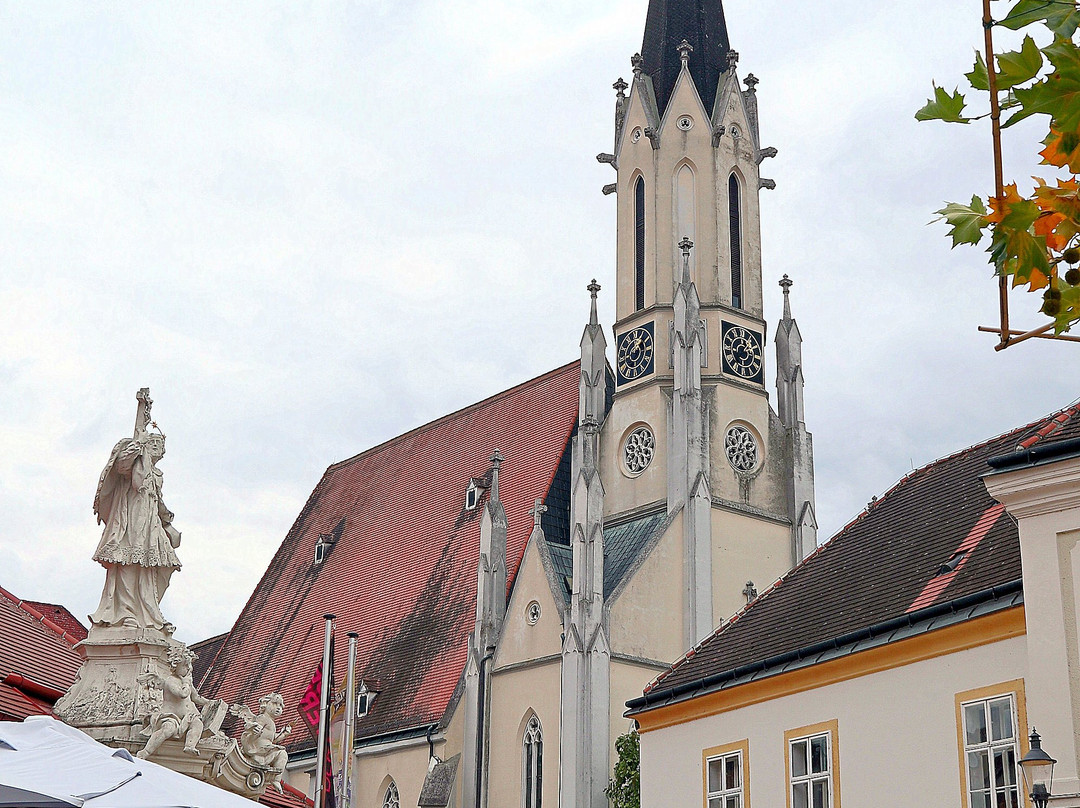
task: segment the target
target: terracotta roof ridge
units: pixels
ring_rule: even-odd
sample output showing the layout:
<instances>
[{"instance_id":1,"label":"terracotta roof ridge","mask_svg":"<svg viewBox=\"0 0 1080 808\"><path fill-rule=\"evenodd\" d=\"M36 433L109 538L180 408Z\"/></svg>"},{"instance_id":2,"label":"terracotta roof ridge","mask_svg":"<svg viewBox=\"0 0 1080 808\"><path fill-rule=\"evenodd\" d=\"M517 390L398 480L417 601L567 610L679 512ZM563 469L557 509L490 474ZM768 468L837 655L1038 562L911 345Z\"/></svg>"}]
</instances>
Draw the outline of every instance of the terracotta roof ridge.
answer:
<instances>
[{"instance_id":1,"label":"terracotta roof ridge","mask_svg":"<svg viewBox=\"0 0 1080 808\"><path fill-rule=\"evenodd\" d=\"M59 638L65 641L72 646L77 644L82 640L71 635L67 631L19 598L12 593L0 586L0 595L8 600L18 609L22 611L32 618L34 622L43 625Z\"/></svg>"},{"instance_id":2,"label":"terracotta roof ridge","mask_svg":"<svg viewBox=\"0 0 1080 808\"><path fill-rule=\"evenodd\" d=\"M407 437L418 434L460 417L465 414L536 385L562 373L575 364L580 363L579 358L570 362L478 401L392 437L353 456L332 464L327 469L327 473L355 462Z\"/></svg>"}]
</instances>

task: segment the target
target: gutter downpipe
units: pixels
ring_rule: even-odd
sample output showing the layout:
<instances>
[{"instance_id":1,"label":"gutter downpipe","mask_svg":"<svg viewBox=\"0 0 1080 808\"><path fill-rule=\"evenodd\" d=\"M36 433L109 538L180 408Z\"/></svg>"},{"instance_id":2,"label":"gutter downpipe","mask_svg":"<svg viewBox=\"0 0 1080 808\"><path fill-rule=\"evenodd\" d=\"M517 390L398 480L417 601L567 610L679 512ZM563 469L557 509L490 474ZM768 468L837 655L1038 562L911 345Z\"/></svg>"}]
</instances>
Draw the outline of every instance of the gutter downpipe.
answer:
<instances>
[{"instance_id":1,"label":"gutter downpipe","mask_svg":"<svg viewBox=\"0 0 1080 808\"><path fill-rule=\"evenodd\" d=\"M478 708L477 747L476 751L477 767L475 778L477 801L475 808L483 808L486 802L483 791L484 779L484 766L485 730L487 711L486 667L488 663L494 656L495 646L488 646L486 655L481 659L480 665L478 689Z\"/></svg>"}]
</instances>

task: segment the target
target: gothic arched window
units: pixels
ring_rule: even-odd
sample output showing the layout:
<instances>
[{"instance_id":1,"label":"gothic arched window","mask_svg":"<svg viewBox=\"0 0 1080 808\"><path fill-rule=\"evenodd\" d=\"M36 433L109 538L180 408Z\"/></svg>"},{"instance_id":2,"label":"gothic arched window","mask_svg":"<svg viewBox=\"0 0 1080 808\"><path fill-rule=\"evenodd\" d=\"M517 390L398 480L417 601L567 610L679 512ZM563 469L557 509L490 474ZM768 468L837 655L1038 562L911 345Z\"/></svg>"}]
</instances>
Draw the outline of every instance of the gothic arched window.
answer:
<instances>
[{"instance_id":1,"label":"gothic arched window","mask_svg":"<svg viewBox=\"0 0 1080 808\"><path fill-rule=\"evenodd\" d=\"M729 214L731 281L731 298L732 306L736 308L743 308L742 271L742 237L740 191L739 183L735 174L731 174L729 178Z\"/></svg>"},{"instance_id":2,"label":"gothic arched window","mask_svg":"<svg viewBox=\"0 0 1080 808\"><path fill-rule=\"evenodd\" d=\"M400 808L400 799L398 789L392 779L386 790L382 804L383 808Z\"/></svg>"},{"instance_id":3,"label":"gothic arched window","mask_svg":"<svg viewBox=\"0 0 1080 808\"><path fill-rule=\"evenodd\" d=\"M542 792L542 772L543 750L542 729L538 719L534 714L529 720L523 736L523 795L522 802L523 808L541 808Z\"/></svg>"},{"instance_id":4,"label":"gothic arched window","mask_svg":"<svg viewBox=\"0 0 1080 808\"><path fill-rule=\"evenodd\" d=\"M643 177L639 177L635 183L634 210L635 241L634 248L635 290L635 310L642 310L645 305L645 186Z\"/></svg>"}]
</instances>

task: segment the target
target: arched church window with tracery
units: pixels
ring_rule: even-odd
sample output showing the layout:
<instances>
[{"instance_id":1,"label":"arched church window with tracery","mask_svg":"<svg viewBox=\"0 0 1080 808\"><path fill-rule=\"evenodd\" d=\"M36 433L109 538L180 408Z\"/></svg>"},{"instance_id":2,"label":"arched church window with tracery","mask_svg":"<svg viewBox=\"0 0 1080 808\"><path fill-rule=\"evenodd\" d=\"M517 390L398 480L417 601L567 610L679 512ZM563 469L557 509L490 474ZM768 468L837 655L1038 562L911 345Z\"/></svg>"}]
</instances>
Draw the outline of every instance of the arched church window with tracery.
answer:
<instances>
[{"instance_id":1,"label":"arched church window with tracery","mask_svg":"<svg viewBox=\"0 0 1080 808\"><path fill-rule=\"evenodd\" d=\"M743 308L742 237L740 189L738 180L735 174L731 174L729 178L729 214L731 281L731 299L733 308Z\"/></svg>"},{"instance_id":2,"label":"arched church window with tracery","mask_svg":"<svg viewBox=\"0 0 1080 808\"><path fill-rule=\"evenodd\" d=\"M529 720L523 736L523 791L522 802L523 808L541 808L542 792L542 772L543 750L542 729L538 718L534 714Z\"/></svg>"},{"instance_id":3,"label":"arched church window with tracery","mask_svg":"<svg viewBox=\"0 0 1080 808\"><path fill-rule=\"evenodd\" d=\"M634 209L635 235L634 257L635 279L635 310L642 310L645 305L645 188L644 178L639 176L635 184Z\"/></svg>"},{"instance_id":4,"label":"arched church window with tracery","mask_svg":"<svg viewBox=\"0 0 1080 808\"><path fill-rule=\"evenodd\" d=\"M385 808L400 808L400 799L398 789L395 783L391 781L384 795L382 806Z\"/></svg>"}]
</instances>

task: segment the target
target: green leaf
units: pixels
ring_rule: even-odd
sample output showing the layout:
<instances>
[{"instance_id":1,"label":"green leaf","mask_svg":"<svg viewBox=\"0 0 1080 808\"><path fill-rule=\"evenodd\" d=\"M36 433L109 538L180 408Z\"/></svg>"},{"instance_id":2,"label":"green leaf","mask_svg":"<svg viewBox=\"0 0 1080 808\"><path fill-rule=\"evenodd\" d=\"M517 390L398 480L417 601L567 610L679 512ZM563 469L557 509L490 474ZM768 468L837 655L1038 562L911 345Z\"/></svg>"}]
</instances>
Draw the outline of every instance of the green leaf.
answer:
<instances>
[{"instance_id":1,"label":"green leaf","mask_svg":"<svg viewBox=\"0 0 1080 808\"><path fill-rule=\"evenodd\" d=\"M987 210L981 198L973 195L970 205L963 205L959 203L949 203L942 209L936 212L939 218L933 221L946 221L950 226L949 234L954 248L960 244L978 244L983 236L983 230L987 225L986 218Z\"/></svg>"},{"instance_id":2,"label":"green leaf","mask_svg":"<svg viewBox=\"0 0 1080 808\"><path fill-rule=\"evenodd\" d=\"M1056 35L1067 39L1072 37L1080 23L1080 12L1075 3L1065 0L1020 0L999 24L1014 31L1036 22L1044 22Z\"/></svg>"},{"instance_id":3,"label":"green leaf","mask_svg":"<svg viewBox=\"0 0 1080 808\"><path fill-rule=\"evenodd\" d=\"M1072 287L1062 283L1061 290L1060 310L1055 320L1055 334L1060 334L1069 330L1071 325L1080 319L1080 287Z\"/></svg>"},{"instance_id":4,"label":"green leaf","mask_svg":"<svg viewBox=\"0 0 1080 808\"><path fill-rule=\"evenodd\" d=\"M1037 75L1043 64L1042 55L1032 36L1026 36L1023 41L1021 50L997 54L998 74L997 88L1001 90L1006 90L1031 80Z\"/></svg>"},{"instance_id":5,"label":"green leaf","mask_svg":"<svg viewBox=\"0 0 1080 808\"><path fill-rule=\"evenodd\" d=\"M973 89L983 91L989 91L989 82L987 66L981 52L977 50L975 50L976 58L973 69L970 73L966 73L965 76L969 81Z\"/></svg>"},{"instance_id":6,"label":"green leaf","mask_svg":"<svg viewBox=\"0 0 1080 808\"><path fill-rule=\"evenodd\" d=\"M944 89L934 85L934 98L929 100L927 104L916 113L915 118L919 121L936 120L968 124L971 120L962 115L966 103L963 95L959 93L958 89L951 95Z\"/></svg>"},{"instance_id":7,"label":"green leaf","mask_svg":"<svg viewBox=\"0 0 1080 808\"><path fill-rule=\"evenodd\" d=\"M1080 48L1070 41L1060 39L1042 50L1056 69L1043 80L1027 88L1017 88L1013 91L1023 107L1003 125L1010 126L1018 121L1035 114L1048 114L1051 118L1051 126L1062 132L1080 130Z\"/></svg>"}]
</instances>

